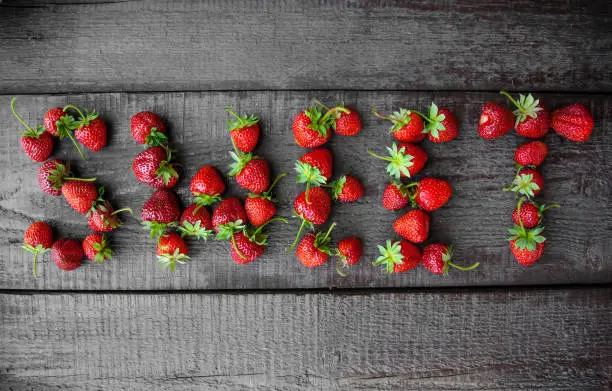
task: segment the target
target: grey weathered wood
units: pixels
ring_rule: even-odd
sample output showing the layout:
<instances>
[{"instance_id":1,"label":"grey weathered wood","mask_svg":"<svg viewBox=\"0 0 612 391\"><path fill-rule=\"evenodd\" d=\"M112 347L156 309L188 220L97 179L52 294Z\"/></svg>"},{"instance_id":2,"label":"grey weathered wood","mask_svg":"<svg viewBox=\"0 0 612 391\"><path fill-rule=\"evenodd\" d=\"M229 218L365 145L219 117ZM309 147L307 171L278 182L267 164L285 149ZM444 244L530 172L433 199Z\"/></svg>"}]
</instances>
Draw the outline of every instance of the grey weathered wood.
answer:
<instances>
[{"instance_id":1,"label":"grey weathered wood","mask_svg":"<svg viewBox=\"0 0 612 391\"><path fill-rule=\"evenodd\" d=\"M32 279L30 256L20 249L23 232L30 222L40 219L50 221L61 235L83 238L88 231L85 218L69 208L63 199L43 195L36 182L37 164L30 162L20 149L18 123L10 115L8 95L0 97L0 134L5 141L0 147L0 176L4 181L0 191L0 289L273 289L278 288L515 285L570 283L603 283L612 281L612 236L610 232L612 188L610 96L544 95L543 100L552 107L578 101L589 105L597 121L592 139L583 145L570 142L551 132L546 139L551 151L544 165L545 186L543 200L560 202L563 208L549 211L546 224L547 248L544 258L531 268L515 264L505 240L515 202L512 195L501 190L514 176L513 151L523 140L513 134L489 143L479 139L476 129L481 105L490 100L503 101L501 96L491 93L323 92L212 92L208 93L100 94L65 96L20 96L16 105L31 123L39 121L47 108L70 102L98 109L110 128L110 144L98 154L90 153L88 162L82 162L67 140L61 143L56 156L70 158L83 177L97 176L116 206L131 206L137 212L134 218L126 217L124 227L112 236L116 259L103 265L88 262L72 274L59 271L51 261L41 263L41 279ZM263 258L247 266L237 266L231 260L226 242L191 243L193 262L172 274L155 264L154 244L139 226L140 208L153 190L137 181L130 170L132 158L143 149L130 138L129 119L135 112L149 108L161 114L169 122L171 139L184 169L183 179L176 188L186 206L189 201L188 182L202 164L212 164L225 171L231 160L227 152L231 145L224 127L228 115L222 109L227 106L261 115L264 134L257 152L270 160L273 173L291 172L276 190L281 215L291 216L293 199L304 186L295 184L294 162L304 151L294 143L289 126L295 113L307 106L313 94L327 102L344 101L361 111L365 128L357 138L333 137L329 145L335 155L335 174L356 173L366 185L365 197L356 204L336 204L330 220L338 223L333 240L354 234L364 239L366 253L347 279L335 274L334 260L316 270L306 270L293 255L284 251L296 233L298 223L271 226L271 244ZM367 148L381 151L393 141L387 133L388 124L368 113L374 105L383 112L404 105L423 110L433 100L454 110L462 124L459 138L444 145L422 144L431 156L423 174L447 178L456 192L448 205L432 214L432 240L450 241L457 246L457 262L465 264L480 260L481 268L471 273L453 271L446 277L434 276L421 267L403 275L388 276L370 265L377 255L376 245L395 237L392 224L397 215L382 208L380 200L386 182L385 164L366 155ZM247 195L230 179L230 195Z\"/></svg>"},{"instance_id":2,"label":"grey weathered wood","mask_svg":"<svg viewBox=\"0 0 612 391\"><path fill-rule=\"evenodd\" d=\"M554 91L612 91L612 35L612 10L608 1L570 1L556 0L536 3L526 0L509 2L449 1L327 1L274 0L270 1L165 2L101 1L3 1L0 5L0 49L1 57L0 89L9 93L43 93L94 91L151 91L277 89L306 89L493 90L510 87Z\"/></svg>"},{"instance_id":3,"label":"grey weathered wood","mask_svg":"<svg viewBox=\"0 0 612 391\"><path fill-rule=\"evenodd\" d=\"M198 294L4 294L0 295L0 383L4 390L193 390L439 390L607 390L612 382L612 347L610 343L612 323L612 292L611 288L584 288L580 289L510 291L348 295L310 294L252 294L248 295Z\"/></svg>"}]
</instances>

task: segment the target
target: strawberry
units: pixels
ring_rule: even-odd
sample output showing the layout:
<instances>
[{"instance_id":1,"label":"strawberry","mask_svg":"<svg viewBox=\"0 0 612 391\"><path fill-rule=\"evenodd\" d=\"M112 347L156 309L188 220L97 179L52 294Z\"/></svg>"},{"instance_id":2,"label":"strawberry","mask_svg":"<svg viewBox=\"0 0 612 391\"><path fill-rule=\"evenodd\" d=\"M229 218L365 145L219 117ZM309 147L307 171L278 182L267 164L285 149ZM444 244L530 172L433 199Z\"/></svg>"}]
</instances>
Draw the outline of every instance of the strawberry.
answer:
<instances>
[{"instance_id":1,"label":"strawberry","mask_svg":"<svg viewBox=\"0 0 612 391\"><path fill-rule=\"evenodd\" d=\"M341 202L354 202L361 198L364 192L363 186L358 179L350 175L344 175L337 180L330 183L329 186L332 190L332 198Z\"/></svg>"},{"instance_id":2,"label":"strawberry","mask_svg":"<svg viewBox=\"0 0 612 391\"><path fill-rule=\"evenodd\" d=\"M372 113L379 118L391 121L393 125L391 127L389 132L400 142L405 142L414 143L422 141L426 137L426 133L423 132L424 128L424 123L420 116L415 112L402 108L398 111L394 112L389 116L380 115L373 107Z\"/></svg>"},{"instance_id":3,"label":"strawberry","mask_svg":"<svg viewBox=\"0 0 612 391\"><path fill-rule=\"evenodd\" d=\"M514 126L514 114L508 109L496 103L491 102L486 104L482 108L478 127L478 131L481 137L486 140L491 140L502 136L509 132Z\"/></svg>"},{"instance_id":4,"label":"strawberry","mask_svg":"<svg viewBox=\"0 0 612 391\"><path fill-rule=\"evenodd\" d=\"M46 193L53 196L61 196L61 188L65 179L69 174L69 166L61 160L57 159L53 159L45 162L40 166L37 179L41 190Z\"/></svg>"},{"instance_id":5,"label":"strawberry","mask_svg":"<svg viewBox=\"0 0 612 391\"><path fill-rule=\"evenodd\" d=\"M394 143L391 148L387 147L390 156L388 157L380 156L368 150L369 154L379 159L384 160L389 162L386 170L392 179L398 180L402 177L410 177L421 171L424 167L428 159L427 153L421 148L415 145L407 143L400 143L398 149L398 145Z\"/></svg>"},{"instance_id":6,"label":"strawberry","mask_svg":"<svg viewBox=\"0 0 612 391\"><path fill-rule=\"evenodd\" d=\"M171 191L167 189L157 189L150 197L143 206L141 214L143 226L150 231L150 238L159 238L167 228L176 226L181 214L178 200L175 194Z\"/></svg>"},{"instance_id":7,"label":"strawberry","mask_svg":"<svg viewBox=\"0 0 612 391\"><path fill-rule=\"evenodd\" d=\"M541 165L547 155L548 151L547 145L543 142L539 141L532 141L523 144L518 147L515 151L514 158L516 162L519 166L531 166L535 167Z\"/></svg>"},{"instance_id":8,"label":"strawberry","mask_svg":"<svg viewBox=\"0 0 612 391\"><path fill-rule=\"evenodd\" d=\"M421 260L421 264L430 271L435 274L447 274L449 267L464 271L472 270L479 266L479 261L468 267L464 267L454 264L451 260L454 249L455 246L438 243L434 243L428 245L423 248Z\"/></svg>"},{"instance_id":9,"label":"strawberry","mask_svg":"<svg viewBox=\"0 0 612 391\"><path fill-rule=\"evenodd\" d=\"M250 154L244 154L236 150L236 152L229 152L235 162L231 165L230 176L234 176L238 184L245 189L257 194L263 193L270 186L269 169L268 162L264 159Z\"/></svg>"},{"instance_id":10,"label":"strawberry","mask_svg":"<svg viewBox=\"0 0 612 391\"><path fill-rule=\"evenodd\" d=\"M531 265L541 257L543 253L545 245L545 237L540 235L543 231L544 227L539 227L529 230L520 226L515 226L508 231L513 235L509 238L511 251L518 263L525 265Z\"/></svg>"},{"instance_id":11,"label":"strawberry","mask_svg":"<svg viewBox=\"0 0 612 391\"><path fill-rule=\"evenodd\" d=\"M297 216L302 219L302 222L292 246L288 249L294 249L300 237L302 231L305 226L311 228L315 225L321 225L325 223L331 211L331 201L330 197L326 191L320 187L314 187L309 190L309 201L306 201L306 192L301 192L296 198L294 202L294 211Z\"/></svg>"},{"instance_id":12,"label":"strawberry","mask_svg":"<svg viewBox=\"0 0 612 391\"><path fill-rule=\"evenodd\" d=\"M319 186L326 184L329 179L331 178L333 170L333 162L331 152L325 148L319 148L305 154L296 162L295 169L297 173L296 183L306 183L306 194L309 195L308 191L312 185Z\"/></svg>"},{"instance_id":13,"label":"strawberry","mask_svg":"<svg viewBox=\"0 0 612 391\"><path fill-rule=\"evenodd\" d=\"M158 257L157 263L164 269L170 268L171 272L175 270L176 263L185 264L191 258L187 255L188 249L187 245L180 235L174 232L166 232L161 235L157 244L156 253Z\"/></svg>"},{"instance_id":14,"label":"strawberry","mask_svg":"<svg viewBox=\"0 0 612 391\"><path fill-rule=\"evenodd\" d=\"M431 178L424 178L419 182L415 183L416 191L411 197L419 207L425 211L430 212L437 210L448 202L452 194L452 189L449 183L443 180L435 178Z\"/></svg>"},{"instance_id":15,"label":"strawberry","mask_svg":"<svg viewBox=\"0 0 612 391\"><path fill-rule=\"evenodd\" d=\"M336 249L336 254L339 258L336 268L337 272L342 276L347 276L342 270L358 263L362 254L363 250L363 246L361 240L356 237L347 237L339 242Z\"/></svg>"},{"instance_id":16,"label":"strawberry","mask_svg":"<svg viewBox=\"0 0 612 391\"><path fill-rule=\"evenodd\" d=\"M120 227L121 223L118 217L118 213L126 212L133 213L132 208L123 208L115 211L109 201L106 200L95 205L88 216L88 224L91 230L95 232L99 232L103 233L110 232Z\"/></svg>"},{"instance_id":17,"label":"strawberry","mask_svg":"<svg viewBox=\"0 0 612 391\"><path fill-rule=\"evenodd\" d=\"M213 204L213 203L222 199L221 196L224 192L226 188L225 184L220 176L219 172L213 166L202 166L190 183L190 190L194 198L194 202L204 206Z\"/></svg>"},{"instance_id":18,"label":"strawberry","mask_svg":"<svg viewBox=\"0 0 612 391\"><path fill-rule=\"evenodd\" d=\"M333 126L334 120L333 114L339 111L345 114L349 114L349 110L343 107L335 107L330 109L324 114L321 107L313 106L308 109L298 114L295 118L292 125L292 130L296 143L303 148L316 148L326 143L332 135L329 129Z\"/></svg>"},{"instance_id":19,"label":"strawberry","mask_svg":"<svg viewBox=\"0 0 612 391\"><path fill-rule=\"evenodd\" d=\"M51 256L57 266L64 271L70 271L76 269L81 265L81 261L84 255L81 244L78 240L72 239L66 239L62 238L54 242L52 246Z\"/></svg>"},{"instance_id":20,"label":"strawberry","mask_svg":"<svg viewBox=\"0 0 612 391\"><path fill-rule=\"evenodd\" d=\"M61 107L56 107L48 110L45 114L43 120L43 124L46 130L53 136L60 136L61 130L62 129L58 129L58 122L60 122L60 128L61 126L61 120L64 115L66 115Z\"/></svg>"},{"instance_id":21,"label":"strawberry","mask_svg":"<svg viewBox=\"0 0 612 391\"><path fill-rule=\"evenodd\" d=\"M544 187L544 180L541 174L537 171L533 169L523 169L521 168L513 180L512 185L504 189L504 191L512 191L530 198L532 198L538 195Z\"/></svg>"},{"instance_id":22,"label":"strawberry","mask_svg":"<svg viewBox=\"0 0 612 391\"><path fill-rule=\"evenodd\" d=\"M22 247L24 250L34 254L33 267L33 273L35 278L38 277L36 268L37 264L38 255L48 252L51 248L53 241L53 234L50 227L46 222L38 221L30 225L25 232L24 237L24 243Z\"/></svg>"},{"instance_id":23,"label":"strawberry","mask_svg":"<svg viewBox=\"0 0 612 391\"><path fill-rule=\"evenodd\" d=\"M263 227L269 223L279 220L287 223L287 220L282 218L275 218L270 220L266 223L255 229L254 233L249 233L246 228L234 235L231 248L231 255L234 262L238 264L247 264L262 256L264 252L265 248L268 244L268 235L262 233Z\"/></svg>"},{"instance_id":24,"label":"strawberry","mask_svg":"<svg viewBox=\"0 0 612 391\"><path fill-rule=\"evenodd\" d=\"M96 262L101 263L106 260L112 258L113 250L109 246L108 240L105 235L99 234L89 234L84 240L82 244L83 250L87 258L91 260Z\"/></svg>"},{"instance_id":25,"label":"strawberry","mask_svg":"<svg viewBox=\"0 0 612 391\"><path fill-rule=\"evenodd\" d=\"M30 127L17 113L14 106L16 98L11 99L11 109L14 115L21 124L26 128L21 139L21 145L23 150L31 160L38 162L44 162L51 154L53 150L53 140L50 133L45 130L44 126L40 125L35 128Z\"/></svg>"},{"instance_id":26,"label":"strawberry","mask_svg":"<svg viewBox=\"0 0 612 391\"><path fill-rule=\"evenodd\" d=\"M554 204L548 205L544 204L540 205L532 201L525 202L524 197L518 200L517 208L512 212L512 219L517 226L523 226L528 229L538 226L541 222L543 213L547 210L554 207L559 207L559 204ZM518 218L520 213L520 219Z\"/></svg>"},{"instance_id":27,"label":"strawberry","mask_svg":"<svg viewBox=\"0 0 612 391\"><path fill-rule=\"evenodd\" d=\"M257 145L260 135L259 118L253 115L246 115L240 116L229 108L224 109L237 119L233 121L228 120L228 130L230 133L231 138L234 145L238 150L244 153L248 153L253 151Z\"/></svg>"},{"instance_id":28,"label":"strawberry","mask_svg":"<svg viewBox=\"0 0 612 391\"><path fill-rule=\"evenodd\" d=\"M287 173L283 173L278 176L264 193L260 194L249 194L244 204L246 214L250 223L255 226L261 226L271 219L276 213L276 208L275 201L271 195L271 191L281 178L288 174Z\"/></svg>"},{"instance_id":29,"label":"strawberry","mask_svg":"<svg viewBox=\"0 0 612 391\"><path fill-rule=\"evenodd\" d=\"M383 265L387 273L402 273L412 269L418 265L421 261L421 254L419 248L406 241L401 241L391 242L391 240L386 240L386 248L378 244L378 248L381 255L377 258L373 265Z\"/></svg>"},{"instance_id":30,"label":"strawberry","mask_svg":"<svg viewBox=\"0 0 612 391\"><path fill-rule=\"evenodd\" d=\"M552 114L552 119L551 124L554 131L560 135L567 138L572 141L579 142L585 142L590 138L594 125L594 120L587 106L580 104L574 104L555 110Z\"/></svg>"},{"instance_id":31,"label":"strawberry","mask_svg":"<svg viewBox=\"0 0 612 391\"><path fill-rule=\"evenodd\" d=\"M388 184L383 193L382 202L383 206L388 210L395 211L404 208L410 201L410 195L405 186L398 182L393 182Z\"/></svg>"},{"instance_id":32,"label":"strawberry","mask_svg":"<svg viewBox=\"0 0 612 391\"><path fill-rule=\"evenodd\" d=\"M550 115L546 106L542 104L530 94L526 95L520 94L518 102L512 98L510 94L504 91L499 92L507 97L517 108L513 113L516 119L515 123L515 127L518 134L524 137L536 139L544 137L548 133L550 126Z\"/></svg>"},{"instance_id":33,"label":"strawberry","mask_svg":"<svg viewBox=\"0 0 612 391\"><path fill-rule=\"evenodd\" d=\"M213 212L212 221L214 231L217 233L216 238L219 240L233 239L235 233L240 231L244 228L247 221L247 216L240 201L236 198L227 198L220 203Z\"/></svg>"},{"instance_id":34,"label":"strawberry","mask_svg":"<svg viewBox=\"0 0 612 391\"><path fill-rule=\"evenodd\" d=\"M428 214L419 209L415 209L408 212L396 220L394 224L394 229L397 234L414 243L421 243L427 239L429 231L430 222L430 218Z\"/></svg>"},{"instance_id":35,"label":"strawberry","mask_svg":"<svg viewBox=\"0 0 612 391\"><path fill-rule=\"evenodd\" d=\"M336 106L337 109L331 113L332 120L332 126L336 133L343 136L356 136L360 131L362 126L359 114L352 108L344 105L344 103L341 103ZM325 110L330 110L330 108L324 105L319 101L313 97L313 101ZM341 108L346 110L338 110Z\"/></svg>"},{"instance_id":36,"label":"strawberry","mask_svg":"<svg viewBox=\"0 0 612 391\"><path fill-rule=\"evenodd\" d=\"M94 182L80 179L72 179L65 182L62 187L62 193L68 204L76 211L81 214L87 214L95 205L101 195ZM102 191L103 187L100 187L100 191Z\"/></svg>"},{"instance_id":37,"label":"strawberry","mask_svg":"<svg viewBox=\"0 0 612 391\"><path fill-rule=\"evenodd\" d=\"M172 163L172 151L164 146L156 146L148 148L144 151L138 154L134 159L132 165L132 169L138 181L149 185L155 188L172 188L177 183L179 176L174 163Z\"/></svg>"},{"instance_id":38,"label":"strawberry","mask_svg":"<svg viewBox=\"0 0 612 391\"><path fill-rule=\"evenodd\" d=\"M131 119L130 123L132 136L135 141L140 144L145 144L148 146L160 146L167 145L168 141L166 134L166 127L164 123L158 115L150 111L143 111L134 115Z\"/></svg>"},{"instance_id":39,"label":"strawberry","mask_svg":"<svg viewBox=\"0 0 612 391\"><path fill-rule=\"evenodd\" d=\"M81 148L74 137L73 132L76 120L72 116L64 112L63 108L59 107L48 109L45 114L43 122L45 128L52 136L56 136L61 139L68 137L73 143L83 160L86 160Z\"/></svg>"},{"instance_id":40,"label":"strawberry","mask_svg":"<svg viewBox=\"0 0 612 391\"><path fill-rule=\"evenodd\" d=\"M82 110L73 105L68 105L63 108L65 113L69 108L75 110L79 115L72 125L72 129L75 129L75 137L78 140L89 149L93 151L98 151L107 145L107 130L104 122L95 110L90 113L86 110Z\"/></svg>"},{"instance_id":41,"label":"strawberry","mask_svg":"<svg viewBox=\"0 0 612 391\"><path fill-rule=\"evenodd\" d=\"M458 134L458 123L453 113L448 109L444 108L438 109L438 106L432 102L429 111L428 116L419 113L426 122L423 132L427 134L430 141L437 143L447 142L456 138Z\"/></svg>"},{"instance_id":42,"label":"strawberry","mask_svg":"<svg viewBox=\"0 0 612 391\"><path fill-rule=\"evenodd\" d=\"M296 249L296 255L301 263L308 268L312 268L320 266L326 263L331 253L330 245L331 241L330 234L336 224L333 222L325 234L321 232L312 232L304 236L304 237L300 242Z\"/></svg>"},{"instance_id":43,"label":"strawberry","mask_svg":"<svg viewBox=\"0 0 612 391\"><path fill-rule=\"evenodd\" d=\"M188 236L192 236L198 239L207 239L213 232L213 227L210 214L205 206L195 203L193 203L182 212L178 229L182 237Z\"/></svg>"}]
</instances>

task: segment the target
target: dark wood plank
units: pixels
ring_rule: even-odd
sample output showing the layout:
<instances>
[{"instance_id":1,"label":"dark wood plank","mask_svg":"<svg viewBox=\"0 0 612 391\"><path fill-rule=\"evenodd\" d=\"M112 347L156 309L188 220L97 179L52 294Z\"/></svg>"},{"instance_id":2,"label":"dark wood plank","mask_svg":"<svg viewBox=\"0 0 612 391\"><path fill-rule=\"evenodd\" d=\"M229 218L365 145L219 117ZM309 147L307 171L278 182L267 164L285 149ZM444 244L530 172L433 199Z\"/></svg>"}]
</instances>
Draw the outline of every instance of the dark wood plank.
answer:
<instances>
[{"instance_id":1,"label":"dark wood plank","mask_svg":"<svg viewBox=\"0 0 612 391\"><path fill-rule=\"evenodd\" d=\"M22 391L58 389L67 390L252 390L502 390L608 390L612 380L612 346L610 342L612 322L612 290L608 288L587 289L428 293L355 295L306 294L252 294L248 295L198 294L70 294L0 295L0 384L4 390Z\"/></svg>"},{"instance_id":2,"label":"dark wood plank","mask_svg":"<svg viewBox=\"0 0 612 391\"><path fill-rule=\"evenodd\" d=\"M501 190L514 176L513 149L523 141L513 134L493 142L481 141L476 130L481 104L490 100L501 101L502 97L491 93L276 92L120 94L19 97L17 106L32 123L40 120L46 108L71 102L98 109L111 128L110 145L87 161L72 160L83 177L97 176L116 206L131 206L137 212L112 239L117 253L114 260L104 265L88 263L73 273L60 272L51 261L43 262L40 280L32 279L30 257L19 249L25 227L36 218L52 221L59 234L83 238L88 230L85 219L68 207L63 199L43 195L36 181L37 164L31 163L19 148L18 125L9 112L9 96L0 97L0 134L5 141L0 148L0 175L5 182L0 191L0 287L14 289L265 289L285 288L513 285L572 283L600 283L612 281L612 237L610 233L612 185L610 156L612 152L611 103L610 96L544 95L544 101L553 107L579 100L590 106L597 123L592 140L582 145L569 142L551 132L546 139L551 151L544 166L546 184L542 199L559 202L564 207L550 212L546 226L548 244L544 258L534 267L522 267L514 262L505 239L515 201L512 195ZM183 179L176 188L186 206L189 201L188 182L202 164L213 164L225 171L231 160L227 152L231 145L224 126L227 115L222 108L227 106L261 115L264 134L257 152L270 160L273 173L290 172L277 191L280 215L291 216L293 199L304 186L295 184L294 162L304 151L294 143L289 124L298 110L307 106L312 95L331 102L343 100L359 108L364 118L364 131L356 138L333 137L329 145L335 155L335 174L356 173L366 185L365 197L356 204L336 204L330 221L339 223L333 240L355 234L364 239L366 250L361 264L355 267L347 279L336 274L333 263L308 271L286 249L297 231L298 221L292 220L290 226L271 226L271 245L263 259L241 267L232 263L226 242L192 243L193 262L171 274L155 264L154 245L139 225L140 209L153 190L137 182L130 169L133 157L143 149L130 138L129 119L135 112L148 108L161 113L171 126L171 138L184 169ZM392 142L386 123L369 115L372 105L385 112L403 105L424 109L433 100L456 111L462 127L458 139L446 145L423 144L431 158L423 174L446 178L457 192L446 207L432 214L432 239L453 242L457 247L457 263L482 262L479 270L467 274L456 271L445 277L434 276L422 268L400 275L388 276L370 264L378 255L376 245L396 237L391 226L397 215L382 208L380 200L386 181L384 164L366 155L367 148L381 151ZM56 155L73 159L79 158L66 139ZM247 195L230 179L230 195Z\"/></svg>"},{"instance_id":3,"label":"dark wood plank","mask_svg":"<svg viewBox=\"0 0 612 391\"><path fill-rule=\"evenodd\" d=\"M97 91L147 91L293 89L495 90L503 88L534 89L552 91L612 91L612 34L612 9L608 1L575 1L553 0L535 3L527 0L487 2L473 1L399 1L361 0L349 2L332 1L273 0L269 1L166 2L100 1L3 1L0 7L0 47L1 59L0 89L6 93L43 93Z\"/></svg>"}]
</instances>

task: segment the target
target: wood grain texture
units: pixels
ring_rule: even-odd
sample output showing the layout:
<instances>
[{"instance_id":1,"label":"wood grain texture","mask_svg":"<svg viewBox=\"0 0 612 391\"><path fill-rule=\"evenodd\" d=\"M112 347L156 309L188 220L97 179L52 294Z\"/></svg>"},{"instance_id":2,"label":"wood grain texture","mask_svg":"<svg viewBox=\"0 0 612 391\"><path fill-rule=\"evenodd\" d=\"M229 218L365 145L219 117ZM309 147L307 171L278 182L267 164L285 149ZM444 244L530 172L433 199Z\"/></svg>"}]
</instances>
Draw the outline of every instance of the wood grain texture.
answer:
<instances>
[{"instance_id":1,"label":"wood grain texture","mask_svg":"<svg viewBox=\"0 0 612 391\"><path fill-rule=\"evenodd\" d=\"M47 108L70 102L98 110L109 125L110 144L98 154L90 153L88 162L82 162L67 140L61 142L56 155L71 159L82 177L97 177L116 207L132 206L137 215L125 218L124 227L112 236L115 259L103 265L87 262L75 272L62 272L46 259L40 267L42 278L32 279L30 257L20 249L24 230L33 220L50 220L59 235L82 238L87 234L86 219L69 208L63 199L43 195L36 182L37 164L31 163L19 147L18 123L11 117L8 96L0 96L0 134L5 141L0 147L0 175L5 181L0 191L0 289L259 289L344 287L390 287L612 283L612 260L611 209L612 192L611 97L599 95L544 95L543 100L553 108L577 101L587 103L597 121L592 139L584 144L571 143L552 132L546 138L550 151L543 170L546 183L542 199L561 203L562 208L549 211L546 226L547 246L544 258L532 267L523 267L514 262L505 239L515 205L514 196L501 190L514 176L513 151L523 140L512 134L492 142L481 141L476 131L481 105L489 100L504 101L500 95L488 93L316 92L234 92L76 95L70 96L19 96L16 106L32 124L39 121ZM226 172L230 161L225 106L262 116L263 137L256 152L270 161L273 173L290 172L277 188L280 215L291 216L293 200L303 186L295 184L294 163L304 151L294 143L290 126L293 116L308 105L313 95L327 102L344 101L361 111L365 127L357 138L334 136L329 145L335 156L335 175L354 173L365 183L365 197L355 204L336 204L330 220L338 223L333 242L352 234L364 239L365 251L362 260L345 279L336 274L334 260L312 271L305 268L285 248L291 243L299 224L292 218L290 225L271 225L271 244L264 258L243 267L232 263L226 242L190 242L193 261L173 274L155 264L154 244L140 227L140 209L153 190L137 181L131 171L131 160L143 149L130 138L129 118L138 111L148 109L161 113L170 126L171 141L183 166L183 179L176 188L185 206L189 203L188 183L200 166L211 163ZM395 237L391 223L401 214L384 210L380 201L386 183L385 164L366 155L367 148L382 152L393 140L387 132L388 123L368 114L373 106L384 112L403 105L424 110L432 100L455 111L461 124L460 137L448 144L423 143L431 158L422 174L445 178L453 185L455 194L448 205L432 214L431 240L452 242L457 246L456 261L464 265L478 260L482 265L472 273L453 271L447 276L434 276L421 267L406 274L389 276L370 264L378 255L376 245ZM246 193L229 177L230 194L244 198Z\"/></svg>"},{"instance_id":2,"label":"wood grain texture","mask_svg":"<svg viewBox=\"0 0 612 391\"><path fill-rule=\"evenodd\" d=\"M612 380L612 348L610 342L612 323L612 290L608 288L587 289L428 293L356 295L307 294L301 295L271 294L230 295L216 294L72 294L0 295L0 382L4 390L25 391L57 389L68 390L219 390L449 390L608 390Z\"/></svg>"},{"instance_id":3,"label":"wood grain texture","mask_svg":"<svg viewBox=\"0 0 612 391\"><path fill-rule=\"evenodd\" d=\"M554 91L586 91L603 92L612 90L612 7L608 1L574 1L554 0L535 3L527 0L486 2L437 0L412 2L372 0L334 1L301 1L297 0L192 2L188 1L104 1L3 1L0 5L0 70L0 89L6 93L30 93L140 91L311 89L404 90L495 90L512 88Z\"/></svg>"}]
</instances>

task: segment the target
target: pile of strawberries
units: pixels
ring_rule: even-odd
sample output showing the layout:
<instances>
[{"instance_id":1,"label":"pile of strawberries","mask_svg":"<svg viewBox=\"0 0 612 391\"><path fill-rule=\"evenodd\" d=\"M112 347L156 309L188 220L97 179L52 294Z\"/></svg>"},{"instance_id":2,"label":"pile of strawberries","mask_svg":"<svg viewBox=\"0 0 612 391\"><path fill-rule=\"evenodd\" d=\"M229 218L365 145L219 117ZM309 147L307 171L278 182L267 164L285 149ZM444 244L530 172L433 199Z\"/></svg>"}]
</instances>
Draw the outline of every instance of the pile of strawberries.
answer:
<instances>
[{"instance_id":1,"label":"pile of strawberries","mask_svg":"<svg viewBox=\"0 0 612 391\"><path fill-rule=\"evenodd\" d=\"M478 128L480 136L486 140L490 140L503 136L515 127L518 134L529 139L539 139L545 137L551 127L555 132L571 141L584 142L588 140L592 132L594 121L589 110L585 105L577 103L555 110L551 114L546 106L531 94L526 95L520 94L518 101L505 91L501 91L517 108L513 111L493 102L485 104L482 109ZM512 215L514 225L509 231L510 249L517 262L523 265L531 265L543 256L546 240L543 234L543 212L552 207L559 207L557 204L546 205L533 200L542 190L544 186L543 176L537 169L543 162L548 153L548 146L543 141L532 141L521 145L515 151L514 158L517 165L517 172L510 186L503 190L517 193L517 206Z\"/></svg>"},{"instance_id":2,"label":"pile of strawberries","mask_svg":"<svg viewBox=\"0 0 612 391\"><path fill-rule=\"evenodd\" d=\"M77 140L91 151L98 151L106 145L107 135L106 125L94 110L90 113L73 105L49 109L44 116L44 125L40 125L35 128L30 127L15 111L15 97L11 102L11 109L17 119L26 129L21 141L22 148L31 159L37 162L44 162L38 170L38 182L42 191L52 196L63 195L68 204L77 212L87 216L89 226L94 233L87 236L82 243L75 239L61 238L53 242L53 232L48 223L41 221L34 222L25 232L23 249L34 254L33 274L37 277L37 260L39 255L51 250L52 259L59 268L66 271L74 270L79 267L84 256L99 263L112 257L113 252L109 246L109 242L105 234L121 226L117 214L132 209L126 208L115 210L109 201L104 198L104 188L95 185L96 178L83 179L70 175L70 163L57 159L47 160L53 152L53 136L71 139L81 156L86 159Z\"/></svg>"},{"instance_id":3,"label":"pile of strawberries","mask_svg":"<svg viewBox=\"0 0 612 391\"><path fill-rule=\"evenodd\" d=\"M379 118L392 121L390 132L399 143L387 148L389 156L381 156L369 151L373 157L389 162L386 169L392 181L385 188L382 199L383 206L390 211L401 210L410 204L413 208L397 219L394 224L394 231L406 240L396 241L387 240L385 246L377 246L381 254L373 265L382 265L387 273L401 273L412 269L421 264L435 274L446 273L449 267L465 270L470 270L478 266L462 267L454 264L451 260L454 247L441 243L434 243L425 245L422 252L416 245L425 242L429 235L430 219L429 214L445 205L452 195L452 189L449 183L441 179L429 177L410 183L403 183L400 179L413 177L424 168L428 159L428 154L417 144L426 138L435 143L449 142L458 136L458 124L455 116L449 109L440 108L432 102L427 115L403 108L389 116L380 115L374 108L373 113Z\"/></svg>"}]
</instances>

